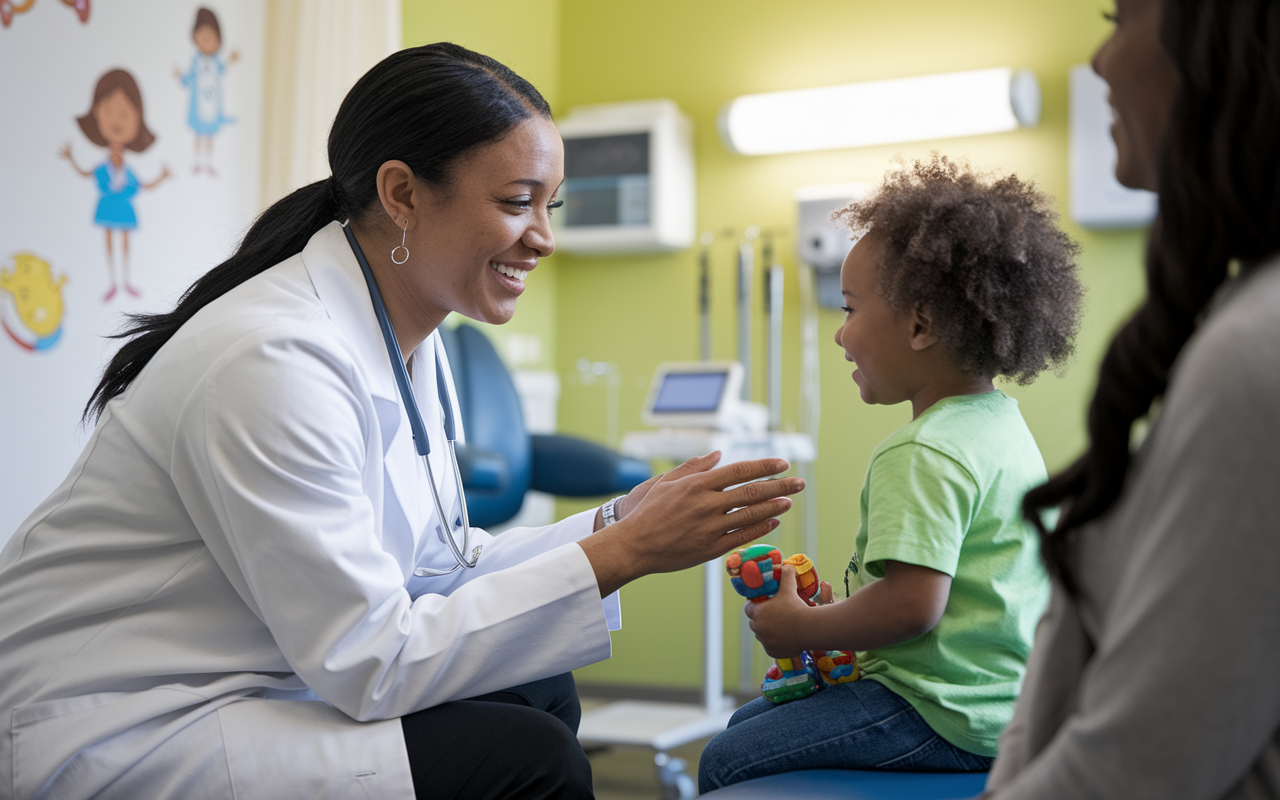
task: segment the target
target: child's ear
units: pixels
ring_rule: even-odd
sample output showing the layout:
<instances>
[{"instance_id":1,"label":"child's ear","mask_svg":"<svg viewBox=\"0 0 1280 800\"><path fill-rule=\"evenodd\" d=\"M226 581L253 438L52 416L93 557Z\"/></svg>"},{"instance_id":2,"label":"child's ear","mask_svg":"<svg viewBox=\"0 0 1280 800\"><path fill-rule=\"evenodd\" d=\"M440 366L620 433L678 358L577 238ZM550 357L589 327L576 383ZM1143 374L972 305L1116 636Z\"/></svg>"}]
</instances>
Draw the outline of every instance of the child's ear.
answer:
<instances>
[{"instance_id":1,"label":"child's ear","mask_svg":"<svg viewBox=\"0 0 1280 800\"><path fill-rule=\"evenodd\" d=\"M931 315L928 309L922 306L917 306L912 313L910 321L910 335L909 342L912 349L916 351L923 351L935 344L937 339L932 330L932 324Z\"/></svg>"}]
</instances>

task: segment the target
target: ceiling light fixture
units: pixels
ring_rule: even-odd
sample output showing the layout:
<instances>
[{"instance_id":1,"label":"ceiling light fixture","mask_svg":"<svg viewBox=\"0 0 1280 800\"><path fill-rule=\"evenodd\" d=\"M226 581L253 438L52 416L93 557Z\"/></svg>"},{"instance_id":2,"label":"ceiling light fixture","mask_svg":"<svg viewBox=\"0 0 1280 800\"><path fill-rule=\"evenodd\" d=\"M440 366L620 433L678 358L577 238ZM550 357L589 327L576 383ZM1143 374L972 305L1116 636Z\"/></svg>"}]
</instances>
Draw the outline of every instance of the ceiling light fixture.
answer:
<instances>
[{"instance_id":1,"label":"ceiling light fixture","mask_svg":"<svg viewBox=\"0 0 1280 800\"><path fill-rule=\"evenodd\" d=\"M745 156L845 148L947 138L1008 131L1038 124L1041 105L1040 87L1033 71L996 68L799 90L743 95L726 105L719 116L720 137L732 151Z\"/></svg>"}]
</instances>

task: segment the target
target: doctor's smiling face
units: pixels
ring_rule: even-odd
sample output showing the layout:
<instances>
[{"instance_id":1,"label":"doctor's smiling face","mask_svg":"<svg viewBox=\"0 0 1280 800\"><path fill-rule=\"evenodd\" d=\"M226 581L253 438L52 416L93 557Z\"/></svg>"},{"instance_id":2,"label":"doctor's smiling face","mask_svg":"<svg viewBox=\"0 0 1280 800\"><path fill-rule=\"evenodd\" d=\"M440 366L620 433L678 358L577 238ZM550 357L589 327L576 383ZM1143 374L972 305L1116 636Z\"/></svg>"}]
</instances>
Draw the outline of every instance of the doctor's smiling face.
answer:
<instances>
[{"instance_id":1,"label":"doctor's smiling face","mask_svg":"<svg viewBox=\"0 0 1280 800\"><path fill-rule=\"evenodd\" d=\"M563 144L553 123L542 116L531 116L501 138L473 149L452 165L446 185L434 186L416 177L402 161L384 163L378 173L383 233L399 244L402 235L409 253L405 264L392 264L387 246L380 245L382 270L376 270L402 349L409 351L443 320L450 311L484 322L502 324L511 318L530 272L555 249L549 221L563 177Z\"/></svg>"}]
</instances>

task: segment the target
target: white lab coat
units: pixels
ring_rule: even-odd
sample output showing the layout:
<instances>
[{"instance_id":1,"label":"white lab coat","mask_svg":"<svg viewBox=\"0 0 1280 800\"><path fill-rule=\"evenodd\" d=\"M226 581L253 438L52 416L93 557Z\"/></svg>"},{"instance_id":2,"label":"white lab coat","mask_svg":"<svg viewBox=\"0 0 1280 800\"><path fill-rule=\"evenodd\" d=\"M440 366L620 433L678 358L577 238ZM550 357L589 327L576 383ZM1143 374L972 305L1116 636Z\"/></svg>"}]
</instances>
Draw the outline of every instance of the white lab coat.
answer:
<instances>
[{"instance_id":1,"label":"white lab coat","mask_svg":"<svg viewBox=\"0 0 1280 800\"><path fill-rule=\"evenodd\" d=\"M436 536L430 495L360 270L337 222L314 235L303 252L250 280L202 310L156 355L129 389L111 402L70 475L19 529L0 556L0 797L26 798L413 798L413 790L399 717L424 708L556 674L609 657L617 596L601 603L592 569L575 541L592 531L592 511L544 529L513 529L496 538L475 532L484 549L478 568L435 578L414 577L414 568L454 563ZM447 505L453 495L434 380L438 341L433 335L413 356L414 385Z\"/></svg>"}]
</instances>

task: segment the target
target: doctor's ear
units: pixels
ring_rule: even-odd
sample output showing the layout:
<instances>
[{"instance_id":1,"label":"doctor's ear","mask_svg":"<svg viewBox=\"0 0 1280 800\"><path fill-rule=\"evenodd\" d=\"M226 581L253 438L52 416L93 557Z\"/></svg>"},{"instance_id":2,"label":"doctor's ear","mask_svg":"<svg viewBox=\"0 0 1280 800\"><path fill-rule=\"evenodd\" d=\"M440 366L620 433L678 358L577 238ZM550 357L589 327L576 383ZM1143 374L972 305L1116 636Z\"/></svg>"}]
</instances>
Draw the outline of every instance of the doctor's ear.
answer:
<instances>
[{"instance_id":1,"label":"doctor's ear","mask_svg":"<svg viewBox=\"0 0 1280 800\"><path fill-rule=\"evenodd\" d=\"M404 161L392 160L381 164L376 176L376 183L378 194L382 207L397 229L404 228L413 229L417 215L426 200L424 184L416 178L411 168Z\"/></svg>"}]
</instances>

